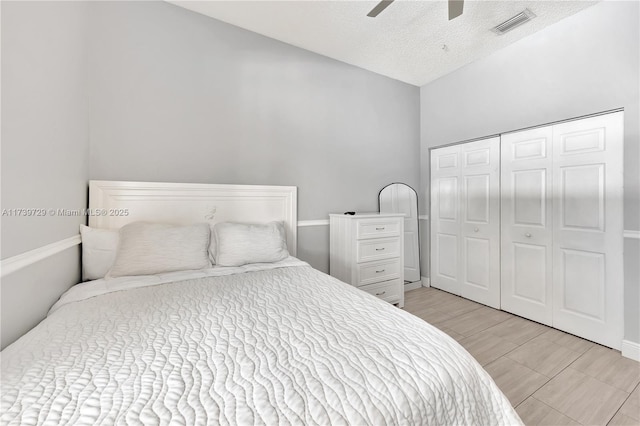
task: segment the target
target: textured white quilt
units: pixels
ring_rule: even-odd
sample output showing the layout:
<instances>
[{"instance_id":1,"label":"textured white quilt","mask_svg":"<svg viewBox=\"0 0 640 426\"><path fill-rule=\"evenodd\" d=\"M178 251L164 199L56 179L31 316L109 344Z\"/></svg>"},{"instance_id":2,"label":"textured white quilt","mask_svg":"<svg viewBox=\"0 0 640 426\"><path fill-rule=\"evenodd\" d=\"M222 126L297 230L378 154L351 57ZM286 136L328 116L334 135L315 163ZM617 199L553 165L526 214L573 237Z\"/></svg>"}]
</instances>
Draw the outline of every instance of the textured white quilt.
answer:
<instances>
[{"instance_id":1,"label":"textured white quilt","mask_svg":"<svg viewBox=\"0 0 640 426\"><path fill-rule=\"evenodd\" d=\"M455 341L418 318L304 265L198 278L126 289L106 289L103 294L64 303L37 327L2 352L1 424L298 424L398 425L403 424L466 425L521 424L520 419L487 373Z\"/></svg>"}]
</instances>

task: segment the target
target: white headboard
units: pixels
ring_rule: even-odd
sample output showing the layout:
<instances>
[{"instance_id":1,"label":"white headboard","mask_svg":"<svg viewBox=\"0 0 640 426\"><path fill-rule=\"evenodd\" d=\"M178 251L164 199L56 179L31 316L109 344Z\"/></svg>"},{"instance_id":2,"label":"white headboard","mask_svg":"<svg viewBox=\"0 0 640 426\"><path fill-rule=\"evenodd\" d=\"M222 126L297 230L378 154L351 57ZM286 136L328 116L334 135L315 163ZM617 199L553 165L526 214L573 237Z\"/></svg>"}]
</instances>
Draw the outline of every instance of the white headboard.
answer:
<instances>
[{"instance_id":1,"label":"white headboard","mask_svg":"<svg viewBox=\"0 0 640 426\"><path fill-rule=\"evenodd\" d=\"M135 221L148 221L179 224L187 224L199 222L215 223L228 221L256 223L274 221L284 221L287 234L287 243L290 254L295 256L297 245L297 188L293 186L274 186L170 183L112 181L89 181L89 226L99 228L116 229Z\"/></svg>"}]
</instances>

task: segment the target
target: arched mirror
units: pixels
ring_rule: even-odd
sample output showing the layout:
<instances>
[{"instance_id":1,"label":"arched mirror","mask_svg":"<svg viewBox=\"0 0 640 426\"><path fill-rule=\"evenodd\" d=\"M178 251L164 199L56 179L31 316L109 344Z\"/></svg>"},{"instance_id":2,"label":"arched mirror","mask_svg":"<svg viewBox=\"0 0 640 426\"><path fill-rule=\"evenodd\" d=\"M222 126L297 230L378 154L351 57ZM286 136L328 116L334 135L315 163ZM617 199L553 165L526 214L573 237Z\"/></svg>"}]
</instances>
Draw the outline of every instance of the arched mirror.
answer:
<instances>
[{"instance_id":1,"label":"arched mirror","mask_svg":"<svg viewBox=\"0 0 640 426\"><path fill-rule=\"evenodd\" d=\"M379 194L379 211L382 213L405 213L404 236L404 272L405 282L415 282L421 280L420 269L419 234L418 219L418 200L416 191L411 187L403 183L393 183L384 187Z\"/></svg>"}]
</instances>

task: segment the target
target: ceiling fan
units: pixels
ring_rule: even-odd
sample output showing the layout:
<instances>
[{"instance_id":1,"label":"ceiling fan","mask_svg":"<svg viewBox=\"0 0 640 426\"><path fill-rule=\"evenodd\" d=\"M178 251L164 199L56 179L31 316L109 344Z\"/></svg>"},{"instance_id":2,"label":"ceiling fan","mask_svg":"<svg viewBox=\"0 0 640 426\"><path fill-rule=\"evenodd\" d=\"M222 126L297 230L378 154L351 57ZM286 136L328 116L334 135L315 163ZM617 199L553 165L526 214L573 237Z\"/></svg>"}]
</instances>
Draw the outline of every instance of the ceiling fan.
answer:
<instances>
[{"instance_id":1,"label":"ceiling fan","mask_svg":"<svg viewBox=\"0 0 640 426\"><path fill-rule=\"evenodd\" d=\"M448 0L448 5L449 21L459 16L463 13L464 0ZM391 4L395 0L382 0L366 15L369 17L376 17Z\"/></svg>"}]
</instances>

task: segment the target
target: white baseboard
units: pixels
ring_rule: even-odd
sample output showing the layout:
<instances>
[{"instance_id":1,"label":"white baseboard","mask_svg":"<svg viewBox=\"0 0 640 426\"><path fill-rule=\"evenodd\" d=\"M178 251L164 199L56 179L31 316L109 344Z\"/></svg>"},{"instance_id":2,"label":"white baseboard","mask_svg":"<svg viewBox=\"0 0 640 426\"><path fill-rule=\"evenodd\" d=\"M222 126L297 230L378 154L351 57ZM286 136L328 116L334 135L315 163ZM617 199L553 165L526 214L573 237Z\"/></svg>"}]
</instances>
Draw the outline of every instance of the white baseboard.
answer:
<instances>
[{"instance_id":1,"label":"white baseboard","mask_svg":"<svg viewBox=\"0 0 640 426\"><path fill-rule=\"evenodd\" d=\"M622 356L635 360L640 362L640 343L633 342L628 340L623 340L621 347Z\"/></svg>"},{"instance_id":2,"label":"white baseboard","mask_svg":"<svg viewBox=\"0 0 640 426\"><path fill-rule=\"evenodd\" d=\"M422 276L421 279L422 283L422 287L430 287L430 279L428 277Z\"/></svg>"},{"instance_id":3,"label":"white baseboard","mask_svg":"<svg viewBox=\"0 0 640 426\"><path fill-rule=\"evenodd\" d=\"M416 282L405 283L404 286L404 290L405 292L417 289L422 287L422 282L420 281L414 281Z\"/></svg>"},{"instance_id":4,"label":"white baseboard","mask_svg":"<svg viewBox=\"0 0 640 426\"><path fill-rule=\"evenodd\" d=\"M80 234L73 236L21 254L4 259L0 263L0 276L5 276L32 264L47 258L81 243L81 239Z\"/></svg>"}]
</instances>

